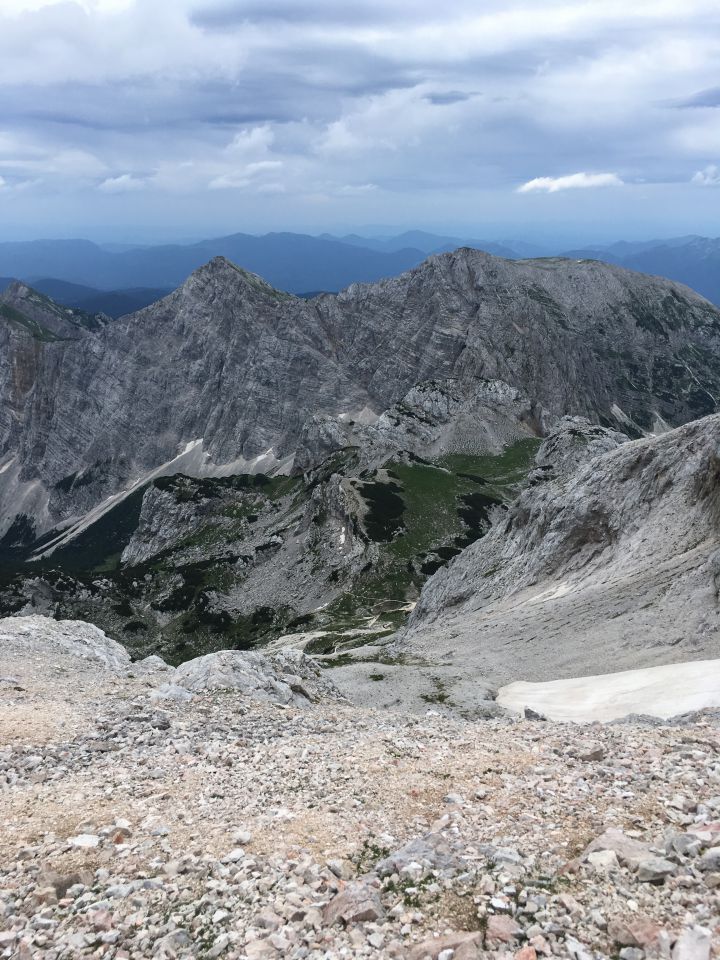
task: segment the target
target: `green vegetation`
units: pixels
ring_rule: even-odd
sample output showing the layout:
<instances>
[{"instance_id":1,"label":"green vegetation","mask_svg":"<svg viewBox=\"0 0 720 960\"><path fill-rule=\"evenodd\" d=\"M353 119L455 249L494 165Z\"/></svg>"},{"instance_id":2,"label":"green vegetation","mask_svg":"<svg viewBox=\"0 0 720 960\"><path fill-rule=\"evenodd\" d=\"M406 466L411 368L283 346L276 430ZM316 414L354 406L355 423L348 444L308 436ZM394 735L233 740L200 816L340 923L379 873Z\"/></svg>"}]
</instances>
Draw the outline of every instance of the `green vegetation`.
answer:
<instances>
[{"instance_id":1,"label":"green vegetation","mask_svg":"<svg viewBox=\"0 0 720 960\"><path fill-rule=\"evenodd\" d=\"M121 555L138 524L143 496L147 486L142 486L126 497L93 524L66 545L58 548L47 560L53 567L66 571L77 572L86 571L90 573L110 572L119 569Z\"/></svg>"},{"instance_id":2,"label":"green vegetation","mask_svg":"<svg viewBox=\"0 0 720 960\"><path fill-rule=\"evenodd\" d=\"M450 699L445 683L441 680L436 678L433 681L433 691L430 693L422 694L421 697L426 703L433 704L446 704Z\"/></svg>"},{"instance_id":3,"label":"green vegetation","mask_svg":"<svg viewBox=\"0 0 720 960\"><path fill-rule=\"evenodd\" d=\"M359 875L370 871L376 864L390 856L390 849L380 845L371 839L365 839L359 852L355 855L353 859Z\"/></svg>"},{"instance_id":4,"label":"green vegetation","mask_svg":"<svg viewBox=\"0 0 720 960\"><path fill-rule=\"evenodd\" d=\"M426 876L418 879L412 879L404 876L395 881L391 876L383 881L383 890L400 897L405 907L415 909L421 908L427 898L424 894L428 887L434 886L437 882L437 878L431 873ZM437 900L440 894L436 893L430 899Z\"/></svg>"},{"instance_id":5,"label":"green vegetation","mask_svg":"<svg viewBox=\"0 0 720 960\"><path fill-rule=\"evenodd\" d=\"M424 581L465 547L483 535L489 527L492 508L500 509L514 497L532 465L540 440L529 438L517 442L498 455L447 455L432 463L415 457L387 462L379 474L389 479L367 481L356 486L363 498L369 486L373 495L368 505L370 521L364 520L368 535L376 534L380 552L379 560L354 579L351 590L341 595L316 617L313 629L327 630L328 634L314 642L309 649L313 652L329 654L358 644L358 640L344 634L372 624L383 627L371 639L376 640L393 632L403 624L407 616L406 603L416 598ZM379 514L378 506L390 502L394 515ZM376 494L379 486L385 486L388 495L383 499ZM387 539L387 529L392 522L394 529L391 539ZM402 512L398 514L398 501L402 501Z\"/></svg>"},{"instance_id":6,"label":"green vegetation","mask_svg":"<svg viewBox=\"0 0 720 960\"><path fill-rule=\"evenodd\" d=\"M526 476L540 441L529 437L496 456L450 455L431 462L406 453L358 475L358 451L348 447L302 477L243 475L218 478L161 477L149 484L182 508L178 536L148 560L129 567L119 564L122 553L136 529L147 484L134 491L75 539L32 567L52 585L59 615L91 620L139 655L155 650L174 663L217 649L260 647L283 633L321 631L307 651L325 655L324 667L351 662L350 651L371 643L381 648L384 639L402 626L426 578L486 532L494 512L502 510ZM255 585L284 539L304 537L296 562L308 568L338 594L325 608L301 614L281 597L241 614L242 586L248 577ZM324 490L314 491L337 473L356 492L358 507L346 518L354 537L367 542L364 568L327 564L329 510L334 509ZM18 563L58 535L56 530L33 542L34 531L18 524L6 543ZM103 473L107 466L99 461L82 474L68 475L56 485L66 494ZM385 658L381 649L364 658L378 667L369 677L378 683L396 662ZM7 613L23 602L20 591L7 590ZM440 684L428 694L428 702L445 703L447 693Z\"/></svg>"}]
</instances>

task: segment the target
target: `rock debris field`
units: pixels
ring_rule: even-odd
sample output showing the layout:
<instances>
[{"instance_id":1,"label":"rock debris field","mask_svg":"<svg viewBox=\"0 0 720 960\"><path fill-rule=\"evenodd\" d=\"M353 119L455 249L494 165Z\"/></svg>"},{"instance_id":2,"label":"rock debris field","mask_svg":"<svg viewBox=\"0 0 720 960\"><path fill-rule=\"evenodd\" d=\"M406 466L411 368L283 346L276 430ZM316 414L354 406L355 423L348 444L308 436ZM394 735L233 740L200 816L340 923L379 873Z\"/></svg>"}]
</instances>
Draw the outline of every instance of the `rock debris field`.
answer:
<instances>
[{"instance_id":1,"label":"rock debris field","mask_svg":"<svg viewBox=\"0 0 720 960\"><path fill-rule=\"evenodd\" d=\"M531 960L542 957L701 960L720 955L720 718L709 710L666 722L637 718L610 724L575 725L507 717L471 722L442 715L440 706L420 716L361 710L342 700L316 665L304 657L225 654L172 671L155 658L132 665L122 648L89 625L32 617L0 622L0 957L31 958L327 958L356 957L461 960L485 956Z\"/></svg>"}]
</instances>

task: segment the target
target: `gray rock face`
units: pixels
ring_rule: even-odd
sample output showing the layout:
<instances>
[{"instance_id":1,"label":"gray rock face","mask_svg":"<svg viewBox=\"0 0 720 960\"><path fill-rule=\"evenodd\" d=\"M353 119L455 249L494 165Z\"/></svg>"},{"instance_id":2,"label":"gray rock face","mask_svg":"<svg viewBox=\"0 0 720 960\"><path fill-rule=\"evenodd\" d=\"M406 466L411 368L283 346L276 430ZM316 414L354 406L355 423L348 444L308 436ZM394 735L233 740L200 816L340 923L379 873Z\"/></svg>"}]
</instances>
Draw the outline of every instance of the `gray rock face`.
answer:
<instances>
[{"instance_id":1,"label":"gray rock face","mask_svg":"<svg viewBox=\"0 0 720 960\"><path fill-rule=\"evenodd\" d=\"M389 876L395 873L401 876L410 875L417 879L428 874L431 870L439 873L450 874L463 868L457 850L453 850L445 837L440 832L430 832L424 836L415 838L396 851L376 864L375 871L379 877Z\"/></svg>"},{"instance_id":2,"label":"gray rock face","mask_svg":"<svg viewBox=\"0 0 720 960\"><path fill-rule=\"evenodd\" d=\"M0 319L11 328L28 338L41 342L53 342L59 340L77 340L93 332L97 333L111 319L101 314L89 314L83 310L66 307L59 304L23 283L17 281L10 284L4 291L0 292Z\"/></svg>"},{"instance_id":3,"label":"gray rock face","mask_svg":"<svg viewBox=\"0 0 720 960\"><path fill-rule=\"evenodd\" d=\"M313 417L303 432L296 464L304 462L309 466L331 451L352 446L358 447L364 463L371 463L393 451L404 451L430 459L449 454L497 454L518 439L546 434L556 418L540 405L530 400L518 390L499 380L436 380L414 385L403 398L377 417L364 410L357 420L326 415Z\"/></svg>"},{"instance_id":4,"label":"gray rock face","mask_svg":"<svg viewBox=\"0 0 720 960\"><path fill-rule=\"evenodd\" d=\"M718 500L720 469L720 416L711 416L660 436L627 443L609 432L568 420L541 447L535 473L513 506L484 539L474 544L427 582L406 630L400 636L404 649L418 655L429 655L493 680L548 680L638 667L720 656L720 611L718 604L720 541L720 504ZM554 450L555 470L545 461Z\"/></svg>"},{"instance_id":5,"label":"gray rock face","mask_svg":"<svg viewBox=\"0 0 720 960\"><path fill-rule=\"evenodd\" d=\"M28 659L42 663L42 654L78 659L112 673L126 674L131 670L163 681L154 694L154 700L189 700L195 694L217 691L234 691L255 700L302 707L321 701L339 701L343 698L315 661L295 650L282 651L268 655L253 652L225 651L190 660L174 670L155 655L133 665L126 650L92 624L79 621L57 621L41 616L0 619L0 658L4 648L14 653L25 646Z\"/></svg>"},{"instance_id":6,"label":"gray rock face","mask_svg":"<svg viewBox=\"0 0 720 960\"><path fill-rule=\"evenodd\" d=\"M196 475L281 470L309 459L302 439L313 417L375 419L424 381L455 379L463 384L500 379L554 417L569 413L650 427L656 420L677 424L714 410L720 371L720 311L684 287L598 263L557 260L510 262L468 249L435 257L400 277L306 302L279 292L220 257L210 262L167 299L77 340L65 340L21 330L5 316L0 331L0 532L8 529L18 514L28 514L39 533L157 475L182 471Z\"/></svg>"}]
</instances>

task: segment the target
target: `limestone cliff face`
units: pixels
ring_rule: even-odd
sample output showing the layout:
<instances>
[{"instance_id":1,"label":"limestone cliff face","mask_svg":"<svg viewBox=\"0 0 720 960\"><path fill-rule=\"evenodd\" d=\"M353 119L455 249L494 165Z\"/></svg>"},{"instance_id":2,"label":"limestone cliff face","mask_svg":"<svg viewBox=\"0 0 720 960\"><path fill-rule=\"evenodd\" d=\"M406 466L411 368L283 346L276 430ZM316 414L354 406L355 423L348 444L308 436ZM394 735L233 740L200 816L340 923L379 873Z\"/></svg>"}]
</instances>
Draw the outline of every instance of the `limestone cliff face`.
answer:
<instances>
[{"instance_id":1,"label":"limestone cliff face","mask_svg":"<svg viewBox=\"0 0 720 960\"><path fill-rule=\"evenodd\" d=\"M524 491L488 534L428 580L401 640L413 651L432 651L433 657L451 656L458 667L465 663L469 671L497 681L551 679L720 656L720 496L720 416L712 415L660 436L633 441L570 418L541 446L536 469Z\"/></svg>"},{"instance_id":2,"label":"limestone cliff face","mask_svg":"<svg viewBox=\"0 0 720 960\"><path fill-rule=\"evenodd\" d=\"M720 311L682 286L595 262L556 260L512 262L467 249L435 257L400 277L306 302L279 292L219 257L198 271L170 297L119 321L86 326L75 340L44 325L33 330L3 315L0 333L0 536L20 511L29 515L38 533L88 510L155 473L272 472L312 463L312 418L327 417L341 422L372 422L420 384L435 380L459 382L464 397L474 382L499 380L522 393L531 409L553 418L568 413L619 423L633 430L651 428L657 421L675 425L714 410L720 383Z\"/></svg>"}]
</instances>

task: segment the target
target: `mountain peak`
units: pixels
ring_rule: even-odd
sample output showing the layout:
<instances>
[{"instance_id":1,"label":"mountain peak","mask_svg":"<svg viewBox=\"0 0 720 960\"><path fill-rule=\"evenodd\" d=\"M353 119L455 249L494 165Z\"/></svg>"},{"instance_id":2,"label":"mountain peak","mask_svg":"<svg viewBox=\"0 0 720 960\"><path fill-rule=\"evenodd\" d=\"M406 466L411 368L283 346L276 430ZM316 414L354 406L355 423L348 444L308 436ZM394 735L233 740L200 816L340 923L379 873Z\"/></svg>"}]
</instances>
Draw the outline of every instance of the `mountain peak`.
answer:
<instances>
[{"instance_id":1,"label":"mountain peak","mask_svg":"<svg viewBox=\"0 0 720 960\"><path fill-rule=\"evenodd\" d=\"M0 294L0 299L6 302L22 300L26 299L34 292L33 289L23 282L18 280L12 280Z\"/></svg>"},{"instance_id":2,"label":"mountain peak","mask_svg":"<svg viewBox=\"0 0 720 960\"><path fill-rule=\"evenodd\" d=\"M294 296L276 289L260 276L239 266L224 256L217 255L193 272L181 289L194 288L199 284L206 284L227 286L235 291L239 287L253 295L260 295L277 299L289 299Z\"/></svg>"}]
</instances>

